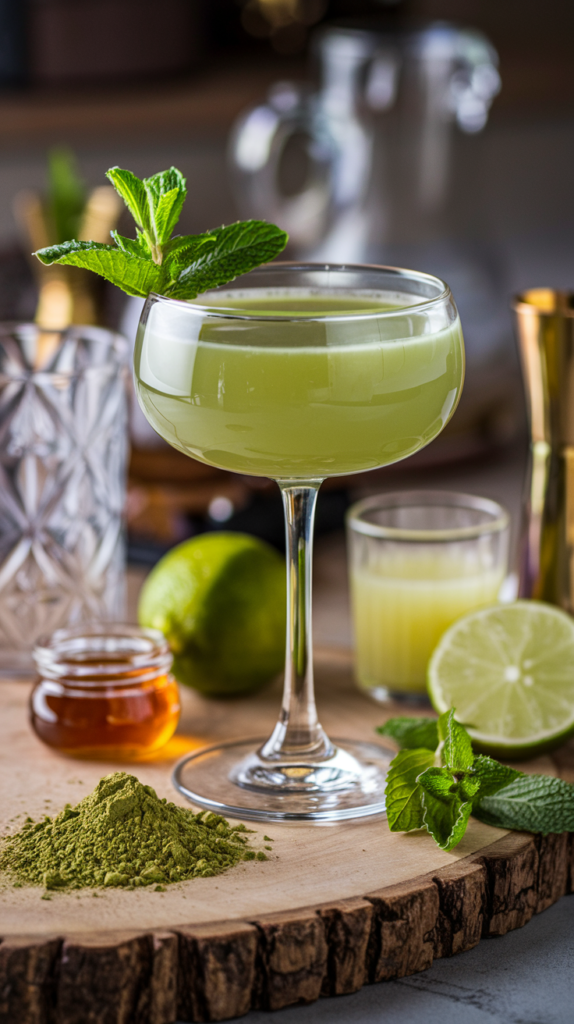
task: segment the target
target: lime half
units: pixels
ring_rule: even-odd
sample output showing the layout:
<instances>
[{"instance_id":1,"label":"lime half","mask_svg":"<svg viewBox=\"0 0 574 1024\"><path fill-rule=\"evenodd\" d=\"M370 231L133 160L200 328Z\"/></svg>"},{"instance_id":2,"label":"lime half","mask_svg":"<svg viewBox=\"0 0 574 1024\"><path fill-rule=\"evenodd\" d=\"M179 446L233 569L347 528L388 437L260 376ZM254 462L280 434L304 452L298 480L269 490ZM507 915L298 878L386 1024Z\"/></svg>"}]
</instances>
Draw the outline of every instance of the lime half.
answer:
<instances>
[{"instance_id":1,"label":"lime half","mask_svg":"<svg viewBox=\"0 0 574 1024\"><path fill-rule=\"evenodd\" d=\"M521 600L512 604L495 606L474 612L458 620L446 631L430 659L428 674L428 691L433 706L440 714L454 706L457 720L466 725L476 749L508 759L534 755L557 746L574 730L574 621L562 610L543 602Z\"/></svg>"}]
</instances>

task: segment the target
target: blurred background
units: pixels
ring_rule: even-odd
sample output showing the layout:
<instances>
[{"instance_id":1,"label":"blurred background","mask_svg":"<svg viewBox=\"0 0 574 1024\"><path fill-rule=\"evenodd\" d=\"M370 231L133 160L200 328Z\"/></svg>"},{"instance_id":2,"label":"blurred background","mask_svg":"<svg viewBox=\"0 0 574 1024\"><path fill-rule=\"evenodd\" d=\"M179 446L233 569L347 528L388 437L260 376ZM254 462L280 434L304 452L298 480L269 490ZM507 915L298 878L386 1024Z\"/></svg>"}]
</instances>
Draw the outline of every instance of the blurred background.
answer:
<instances>
[{"instance_id":1,"label":"blurred background","mask_svg":"<svg viewBox=\"0 0 574 1024\"><path fill-rule=\"evenodd\" d=\"M446 278L459 305L468 348L469 373L462 402L445 434L406 464L361 477L332 479L319 497L317 555L324 594L345 567L340 555L344 512L362 494L398 487L447 485L504 500L519 517L526 434L520 376L508 303L513 292L532 286L571 288L574 278L574 68L573 63L574 7L569 0L335 0L113 0L0 0L0 320L35 319L50 283L30 261L29 252L66 229L111 165L126 166L142 177L174 164L188 177L189 196L180 222L181 232L197 232L246 216L264 216L291 231L290 257L410 265ZM149 567L174 543L208 529L244 529L283 547L283 522L278 492L274 484L220 472L185 458L160 441L133 407L128 507L129 553L132 564ZM64 282L74 293L75 315L121 330L132 340L142 304L107 286L86 297L78 280ZM93 192L90 223L106 233L119 211ZM46 208L63 216L41 219ZM133 230L121 213L120 230ZM337 637L336 615L328 630Z\"/></svg>"}]
</instances>

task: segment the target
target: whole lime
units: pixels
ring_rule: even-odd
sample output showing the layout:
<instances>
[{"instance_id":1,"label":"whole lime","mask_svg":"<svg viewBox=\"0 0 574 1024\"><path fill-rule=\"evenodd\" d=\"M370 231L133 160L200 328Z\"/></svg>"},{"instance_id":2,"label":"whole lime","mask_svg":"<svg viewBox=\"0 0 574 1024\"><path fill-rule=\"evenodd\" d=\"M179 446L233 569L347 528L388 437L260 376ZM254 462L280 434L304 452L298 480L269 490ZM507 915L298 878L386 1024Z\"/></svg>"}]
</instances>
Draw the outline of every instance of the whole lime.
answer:
<instances>
[{"instance_id":1,"label":"whole lime","mask_svg":"<svg viewBox=\"0 0 574 1024\"><path fill-rule=\"evenodd\" d=\"M256 690L272 679L282 668L284 658L286 609L284 560L270 545L254 537L239 533L217 532L202 535L180 544L165 555L152 570L143 587L139 602L138 615L141 626L157 628L164 633L174 655L173 671L178 681L211 696L235 695Z\"/></svg>"}]
</instances>

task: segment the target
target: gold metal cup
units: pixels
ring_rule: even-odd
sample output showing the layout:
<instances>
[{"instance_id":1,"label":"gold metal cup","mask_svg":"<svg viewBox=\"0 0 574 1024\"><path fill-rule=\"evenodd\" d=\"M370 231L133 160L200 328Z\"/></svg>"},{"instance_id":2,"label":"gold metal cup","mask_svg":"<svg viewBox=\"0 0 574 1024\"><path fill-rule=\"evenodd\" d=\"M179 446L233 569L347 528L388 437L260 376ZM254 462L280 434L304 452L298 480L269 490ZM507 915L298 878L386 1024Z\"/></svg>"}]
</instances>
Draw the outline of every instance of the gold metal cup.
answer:
<instances>
[{"instance_id":1,"label":"gold metal cup","mask_svg":"<svg viewBox=\"0 0 574 1024\"><path fill-rule=\"evenodd\" d=\"M529 487L527 491L519 596L547 601L574 615L574 293L541 288L527 291L517 296L513 303L529 416L531 436L531 462Z\"/></svg>"}]
</instances>

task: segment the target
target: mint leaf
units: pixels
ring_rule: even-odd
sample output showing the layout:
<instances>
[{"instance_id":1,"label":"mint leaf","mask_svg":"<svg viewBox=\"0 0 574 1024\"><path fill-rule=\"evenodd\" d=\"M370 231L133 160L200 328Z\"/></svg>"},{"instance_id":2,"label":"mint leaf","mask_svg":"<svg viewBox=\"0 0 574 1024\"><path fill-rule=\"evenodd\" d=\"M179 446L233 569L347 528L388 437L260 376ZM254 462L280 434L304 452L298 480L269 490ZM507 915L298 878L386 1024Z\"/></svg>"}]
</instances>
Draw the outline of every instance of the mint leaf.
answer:
<instances>
[{"instance_id":1,"label":"mint leaf","mask_svg":"<svg viewBox=\"0 0 574 1024\"><path fill-rule=\"evenodd\" d=\"M148 196L148 201L152 210L155 210L162 198L173 192L182 193L182 205L187 193L187 187L186 180L182 173L172 165L169 169L157 173L142 180Z\"/></svg>"},{"instance_id":2,"label":"mint leaf","mask_svg":"<svg viewBox=\"0 0 574 1024\"><path fill-rule=\"evenodd\" d=\"M438 735L443 744L442 759L445 765L455 771L468 769L473 765L474 756L470 737L465 728L454 719L455 709L452 709L439 717L438 722Z\"/></svg>"},{"instance_id":3,"label":"mint leaf","mask_svg":"<svg viewBox=\"0 0 574 1024\"><path fill-rule=\"evenodd\" d=\"M142 259L151 260L151 255L149 246L143 233L138 230L136 240L122 236L114 229L110 233L116 244L123 251Z\"/></svg>"},{"instance_id":4,"label":"mint leaf","mask_svg":"<svg viewBox=\"0 0 574 1024\"><path fill-rule=\"evenodd\" d=\"M186 269L199 255L201 250L209 243L213 241L213 235L206 233L199 236L184 236L179 239L172 240L164 249L164 258L162 266L162 274L161 289L163 294L173 297L173 290L182 271ZM176 246L172 243L178 242L182 243Z\"/></svg>"},{"instance_id":5,"label":"mint leaf","mask_svg":"<svg viewBox=\"0 0 574 1024\"><path fill-rule=\"evenodd\" d=\"M124 201L137 225L147 232L150 228L148 196L143 181L130 171L116 167L111 168L106 172L106 176Z\"/></svg>"},{"instance_id":6,"label":"mint leaf","mask_svg":"<svg viewBox=\"0 0 574 1024\"><path fill-rule=\"evenodd\" d=\"M186 180L178 169L173 167L143 180L150 210L150 220L153 232L153 240L156 244L161 246L169 240L178 221L187 193Z\"/></svg>"},{"instance_id":7,"label":"mint leaf","mask_svg":"<svg viewBox=\"0 0 574 1024\"><path fill-rule=\"evenodd\" d=\"M207 232L200 235L176 236L163 247L164 259L164 266L169 266L170 271L175 279L179 272L184 269L197 259L202 248L208 243L215 241L215 235Z\"/></svg>"},{"instance_id":8,"label":"mint leaf","mask_svg":"<svg viewBox=\"0 0 574 1024\"><path fill-rule=\"evenodd\" d=\"M124 290L127 294L140 297L145 297L158 286L161 276L161 268L148 259L143 259L119 248L101 243L72 241L54 246L50 246L37 251L35 255L46 265L50 265L54 262L81 267L93 271Z\"/></svg>"},{"instance_id":9,"label":"mint leaf","mask_svg":"<svg viewBox=\"0 0 574 1024\"><path fill-rule=\"evenodd\" d=\"M178 189L174 189L161 197L154 211L154 224L156 237L159 244L162 244L170 238L176 223L179 218L185 197L185 193L181 193Z\"/></svg>"},{"instance_id":10,"label":"mint leaf","mask_svg":"<svg viewBox=\"0 0 574 1024\"><path fill-rule=\"evenodd\" d=\"M395 740L401 749L411 749L424 748L435 751L439 742L437 724L436 720L427 718L401 717L391 718L383 725L377 728L376 732L382 735L390 737Z\"/></svg>"},{"instance_id":11,"label":"mint leaf","mask_svg":"<svg viewBox=\"0 0 574 1024\"><path fill-rule=\"evenodd\" d=\"M480 787L475 798L479 800L486 796L491 795L497 792L515 779L521 777L523 773L515 769L508 767L485 755L480 755L474 758L470 775L479 779Z\"/></svg>"},{"instance_id":12,"label":"mint leaf","mask_svg":"<svg viewBox=\"0 0 574 1024\"><path fill-rule=\"evenodd\" d=\"M193 299L200 293L230 282L235 278L275 258L283 249L288 239L287 234L274 225L263 221L250 220L215 229L209 233L214 238L205 244L188 266L183 269L167 293L172 298Z\"/></svg>"},{"instance_id":13,"label":"mint leaf","mask_svg":"<svg viewBox=\"0 0 574 1024\"><path fill-rule=\"evenodd\" d=\"M467 777L457 781L447 768L429 767L418 779L422 792L423 814L423 822L439 847L445 850L452 850L463 837L472 809L472 798L480 786L480 782Z\"/></svg>"},{"instance_id":14,"label":"mint leaf","mask_svg":"<svg viewBox=\"0 0 574 1024\"><path fill-rule=\"evenodd\" d=\"M408 831L423 827L422 793L417 781L419 775L433 764L434 756L431 751L423 749L416 750L402 750L391 762L386 781L386 811L390 831Z\"/></svg>"},{"instance_id":15,"label":"mint leaf","mask_svg":"<svg viewBox=\"0 0 574 1024\"><path fill-rule=\"evenodd\" d=\"M494 794L483 797L477 803L472 814L483 822L501 828L543 833L544 834L574 831L574 785L554 777L537 775L521 775L509 784Z\"/></svg>"},{"instance_id":16,"label":"mint leaf","mask_svg":"<svg viewBox=\"0 0 574 1024\"><path fill-rule=\"evenodd\" d=\"M125 202L137 225L144 233L155 262L162 263L161 246L168 241L179 218L187 194L186 181L180 171L173 167L142 180L128 170L115 167L107 171L107 176Z\"/></svg>"}]
</instances>

